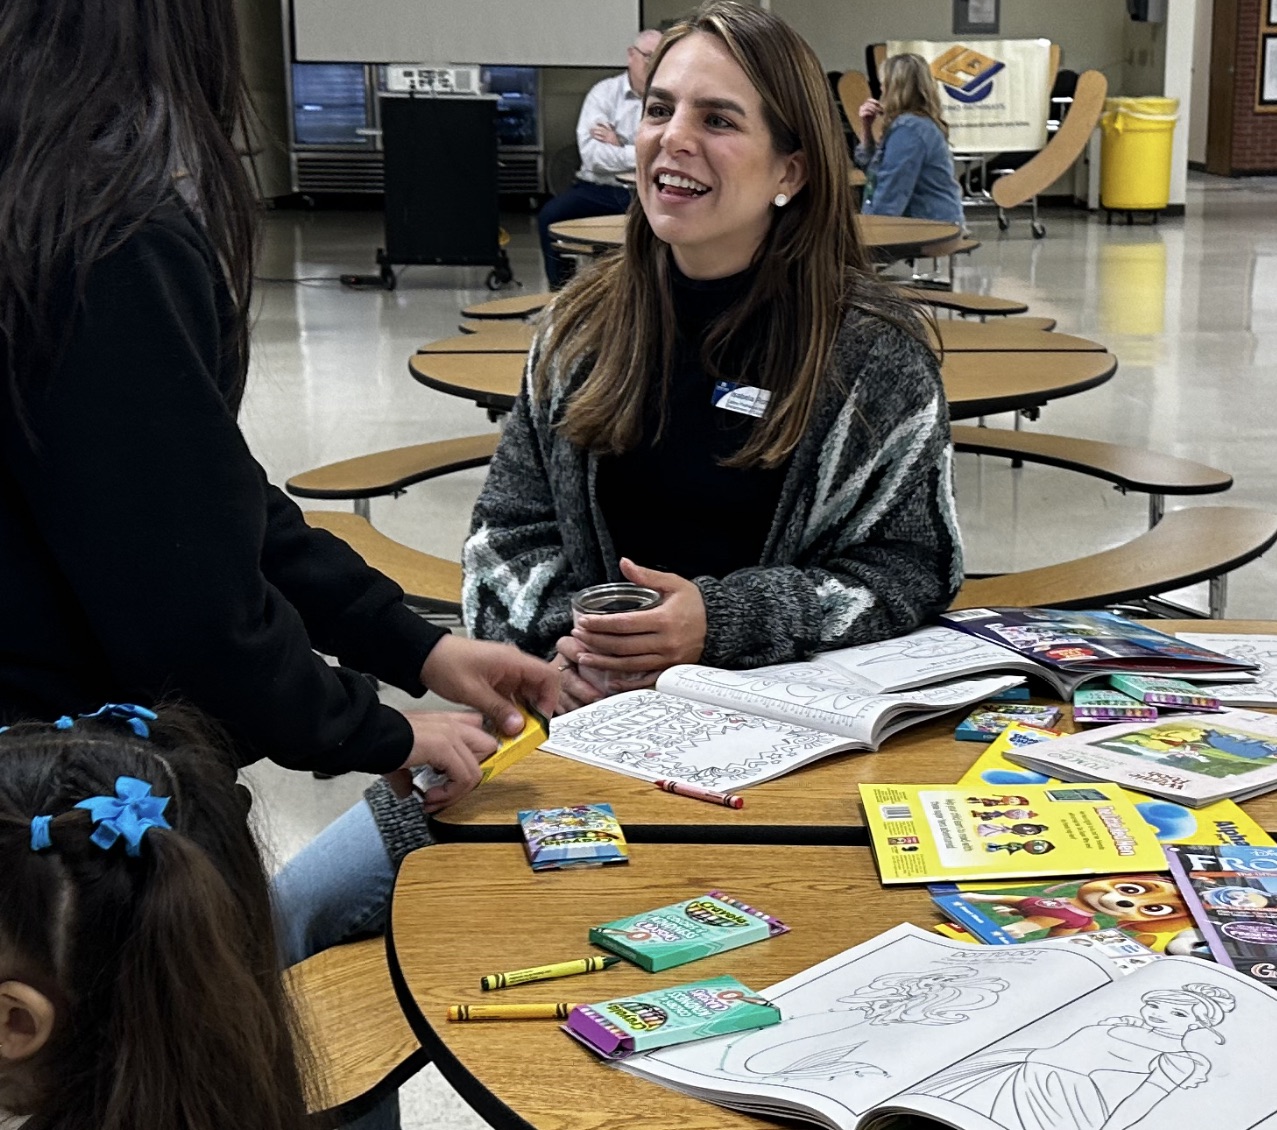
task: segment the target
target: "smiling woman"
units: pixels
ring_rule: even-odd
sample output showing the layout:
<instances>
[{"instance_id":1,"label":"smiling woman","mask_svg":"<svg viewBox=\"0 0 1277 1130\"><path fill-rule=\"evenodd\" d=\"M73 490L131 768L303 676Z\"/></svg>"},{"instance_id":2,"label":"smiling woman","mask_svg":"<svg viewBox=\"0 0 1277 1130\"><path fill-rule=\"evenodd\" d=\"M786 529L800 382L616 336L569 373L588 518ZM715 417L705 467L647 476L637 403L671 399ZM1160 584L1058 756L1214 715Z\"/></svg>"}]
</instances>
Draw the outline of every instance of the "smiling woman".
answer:
<instances>
[{"instance_id":1,"label":"smiling woman","mask_svg":"<svg viewBox=\"0 0 1277 1130\"><path fill-rule=\"evenodd\" d=\"M853 220L847 156L825 76L811 48L781 20L757 7L720 0L670 30L655 51L636 139L637 203L627 214L624 252L560 293L530 353L528 385L516 404L478 504L464 557L466 618L477 636L510 640L539 655L557 651L564 673L563 709L598 698L597 684L643 686L671 664L692 661L747 668L904 632L947 604L962 573L951 495L947 417L934 359L922 341L916 316L868 270ZM572 623L569 599L581 587L624 578L660 591L659 608Z\"/></svg>"}]
</instances>

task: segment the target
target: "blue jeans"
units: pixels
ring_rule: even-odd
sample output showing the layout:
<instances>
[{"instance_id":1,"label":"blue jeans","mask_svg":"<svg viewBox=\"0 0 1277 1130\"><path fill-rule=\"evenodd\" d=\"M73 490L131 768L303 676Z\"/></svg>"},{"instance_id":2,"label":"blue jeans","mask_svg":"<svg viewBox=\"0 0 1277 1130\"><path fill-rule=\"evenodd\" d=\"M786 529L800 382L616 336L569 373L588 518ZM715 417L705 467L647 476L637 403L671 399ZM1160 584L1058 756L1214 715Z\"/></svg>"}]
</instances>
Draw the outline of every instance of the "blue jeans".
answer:
<instances>
[{"instance_id":1,"label":"blue jeans","mask_svg":"<svg viewBox=\"0 0 1277 1130\"><path fill-rule=\"evenodd\" d=\"M362 936L385 933L395 876L395 871L367 804L362 799L318 835L278 872L271 887L281 967L288 967L324 949ZM398 1092L394 1092L361 1118L344 1124L343 1130L400 1130Z\"/></svg>"},{"instance_id":2,"label":"blue jeans","mask_svg":"<svg viewBox=\"0 0 1277 1130\"><path fill-rule=\"evenodd\" d=\"M603 185L577 180L566 190L545 203L538 214L538 224L546 276L552 289L560 289L572 275L572 262L554 252L551 247L550 225L563 221L603 215L619 215L625 213L630 203L631 192L625 187Z\"/></svg>"}]
</instances>

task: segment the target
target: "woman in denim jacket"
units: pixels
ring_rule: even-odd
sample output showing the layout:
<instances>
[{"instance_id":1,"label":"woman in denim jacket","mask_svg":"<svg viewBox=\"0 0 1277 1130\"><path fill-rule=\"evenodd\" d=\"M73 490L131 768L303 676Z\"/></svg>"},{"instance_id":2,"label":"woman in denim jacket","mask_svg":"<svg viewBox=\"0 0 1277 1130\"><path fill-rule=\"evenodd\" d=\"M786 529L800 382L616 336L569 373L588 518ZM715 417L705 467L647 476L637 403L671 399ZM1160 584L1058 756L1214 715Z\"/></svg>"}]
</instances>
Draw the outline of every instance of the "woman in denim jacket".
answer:
<instances>
[{"instance_id":1,"label":"woman in denim jacket","mask_svg":"<svg viewBox=\"0 0 1277 1130\"><path fill-rule=\"evenodd\" d=\"M855 147L854 163L867 173L862 214L893 215L959 223L963 221L961 195L948 142L948 127L941 116L938 92L927 62L915 53L888 57L883 68L883 101L867 100L859 109L865 141ZM875 141L872 126L881 115L885 126L880 140Z\"/></svg>"}]
</instances>

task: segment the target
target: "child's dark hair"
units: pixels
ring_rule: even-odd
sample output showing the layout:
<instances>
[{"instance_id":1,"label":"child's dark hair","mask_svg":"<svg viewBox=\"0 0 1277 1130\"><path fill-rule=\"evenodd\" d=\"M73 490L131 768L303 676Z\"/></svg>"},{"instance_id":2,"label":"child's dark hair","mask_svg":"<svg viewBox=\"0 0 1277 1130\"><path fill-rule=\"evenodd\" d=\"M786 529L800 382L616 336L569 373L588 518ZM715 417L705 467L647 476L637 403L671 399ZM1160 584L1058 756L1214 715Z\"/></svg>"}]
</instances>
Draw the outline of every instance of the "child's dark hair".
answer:
<instances>
[{"instance_id":1,"label":"child's dark hair","mask_svg":"<svg viewBox=\"0 0 1277 1130\"><path fill-rule=\"evenodd\" d=\"M32 1115L29 1130L225 1130L298 1130L306 1124L303 1075L278 971L266 878L247 819L249 799L220 738L191 712L165 710L144 740L118 720L80 719L66 729L24 723L0 734L0 978L26 982L53 1000L57 1016L49 1042L30 1061L0 1073L0 1106ZM163 815L171 828L149 827L133 856L122 838L106 849L91 841L95 820L77 803L98 796L115 797L120 776L146 781L155 797L170 797ZM52 817L37 839L42 850L33 850L32 819Z\"/></svg>"}]
</instances>

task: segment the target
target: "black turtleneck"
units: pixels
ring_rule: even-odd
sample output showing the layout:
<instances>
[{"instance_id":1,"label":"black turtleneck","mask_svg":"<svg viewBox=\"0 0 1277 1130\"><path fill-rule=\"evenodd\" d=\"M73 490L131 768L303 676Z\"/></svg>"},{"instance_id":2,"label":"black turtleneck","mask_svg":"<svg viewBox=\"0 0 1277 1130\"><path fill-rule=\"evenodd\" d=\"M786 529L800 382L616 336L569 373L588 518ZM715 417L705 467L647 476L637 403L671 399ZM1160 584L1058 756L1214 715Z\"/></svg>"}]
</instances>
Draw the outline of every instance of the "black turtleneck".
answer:
<instances>
[{"instance_id":1,"label":"black turtleneck","mask_svg":"<svg viewBox=\"0 0 1277 1130\"><path fill-rule=\"evenodd\" d=\"M678 325L664 430L654 443L660 420L660 381L653 380L645 407L643 441L628 454L600 458L596 494L618 557L628 557L640 565L689 577L720 576L760 563L787 469L729 468L721 464L744 447L758 421L750 416L716 407L710 398L716 383L703 366L699 352L707 327L745 293L753 278L752 269L723 279L701 281L686 278L671 264L673 301ZM752 374L724 372L722 377L744 387L760 383ZM730 353L747 352L738 340Z\"/></svg>"}]
</instances>

